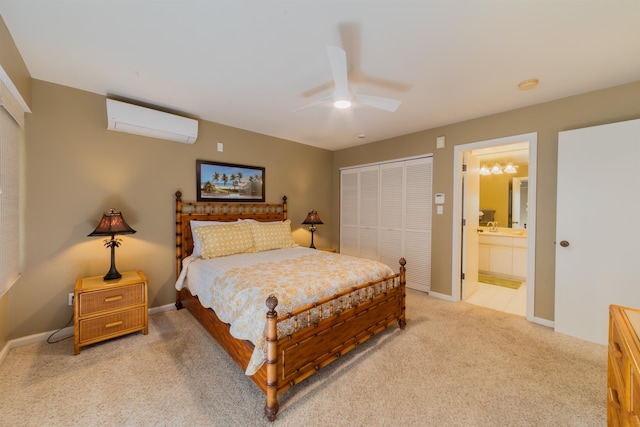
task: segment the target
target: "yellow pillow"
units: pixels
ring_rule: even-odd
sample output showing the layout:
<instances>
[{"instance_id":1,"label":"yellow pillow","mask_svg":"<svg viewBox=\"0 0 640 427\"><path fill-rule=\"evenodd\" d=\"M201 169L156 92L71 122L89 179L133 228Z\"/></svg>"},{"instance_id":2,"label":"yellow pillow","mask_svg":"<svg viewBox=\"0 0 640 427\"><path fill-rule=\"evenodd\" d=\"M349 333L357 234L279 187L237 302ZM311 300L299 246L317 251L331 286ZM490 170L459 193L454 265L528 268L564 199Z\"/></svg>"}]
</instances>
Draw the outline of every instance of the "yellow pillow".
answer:
<instances>
[{"instance_id":1,"label":"yellow pillow","mask_svg":"<svg viewBox=\"0 0 640 427\"><path fill-rule=\"evenodd\" d=\"M291 234L290 220L286 220L281 222L271 222L267 223L255 222L248 222L252 230L254 242L254 247L257 252L275 249L288 248L296 246Z\"/></svg>"},{"instance_id":2,"label":"yellow pillow","mask_svg":"<svg viewBox=\"0 0 640 427\"><path fill-rule=\"evenodd\" d=\"M251 228L248 223L232 223L228 225L219 224L217 225L196 227L194 230L201 242L202 257L206 259L242 253L255 252Z\"/></svg>"}]
</instances>

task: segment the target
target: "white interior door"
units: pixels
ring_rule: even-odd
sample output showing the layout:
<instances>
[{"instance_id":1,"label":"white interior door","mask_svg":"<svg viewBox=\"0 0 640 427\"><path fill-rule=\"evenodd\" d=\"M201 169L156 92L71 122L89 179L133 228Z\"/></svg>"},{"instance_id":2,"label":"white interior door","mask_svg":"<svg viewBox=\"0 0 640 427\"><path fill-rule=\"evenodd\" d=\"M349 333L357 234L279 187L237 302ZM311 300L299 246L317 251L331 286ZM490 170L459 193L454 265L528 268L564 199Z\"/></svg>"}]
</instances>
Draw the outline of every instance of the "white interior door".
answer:
<instances>
[{"instance_id":1,"label":"white interior door","mask_svg":"<svg viewBox=\"0 0 640 427\"><path fill-rule=\"evenodd\" d=\"M632 219L640 212L640 183L637 166L640 155L640 119L624 122L563 132L559 133L558 156L557 220L555 295L555 331L605 345L608 337L608 305L615 304L640 308L640 264L639 260L640 228Z\"/></svg>"},{"instance_id":2,"label":"white interior door","mask_svg":"<svg viewBox=\"0 0 640 427\"><path fill-rule=\"evenodd\" d=\"M466 300L478 290L478 254L479 244L478 240L479 214L479 191L480 185L479 176L479 159L472 155L471 151L466 151L464 162L466 166L463 179L463 217L462 238L463 245L462 258L462 272L464 277L461 281L461 299Z\"/></svg>"}]
</instances>

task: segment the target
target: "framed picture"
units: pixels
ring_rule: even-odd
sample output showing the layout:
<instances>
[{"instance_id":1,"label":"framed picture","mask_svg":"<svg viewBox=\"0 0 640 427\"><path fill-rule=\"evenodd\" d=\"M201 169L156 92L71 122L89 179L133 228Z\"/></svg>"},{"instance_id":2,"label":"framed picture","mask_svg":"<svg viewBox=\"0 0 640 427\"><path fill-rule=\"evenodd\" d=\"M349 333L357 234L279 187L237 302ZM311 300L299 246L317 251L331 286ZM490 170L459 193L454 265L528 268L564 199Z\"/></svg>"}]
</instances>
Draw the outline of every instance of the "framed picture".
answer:
<instances>
[{"instance_id":1,"label":"framed picture","mask_svg":"<svg viewBox=\"0 0 640 427\"><path fill-rule=\"evenodd\" d=\"M202 160L196 160L197 198L198 201L226 201L241 202L245 201L260 202L265 202L265 167L259 167L215 162Z\"/></svg>"}]
</instances>

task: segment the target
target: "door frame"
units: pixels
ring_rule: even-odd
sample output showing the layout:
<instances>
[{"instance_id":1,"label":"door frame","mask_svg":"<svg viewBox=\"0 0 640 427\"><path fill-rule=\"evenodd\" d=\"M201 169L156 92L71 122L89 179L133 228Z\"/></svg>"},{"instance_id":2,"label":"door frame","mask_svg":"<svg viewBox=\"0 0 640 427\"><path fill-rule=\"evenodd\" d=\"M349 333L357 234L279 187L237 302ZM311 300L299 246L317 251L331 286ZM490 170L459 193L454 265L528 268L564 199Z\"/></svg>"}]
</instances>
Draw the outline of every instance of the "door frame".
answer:
<instances>
[{"instance_id":1,"label":"door frame","mask_svg":"<svg viewBox=\"0 0 640 427\"><path fill-rule=\"evenodd\" d=\"M453 301L460 301L461 297L460 274L462 267L462 242L461 237L463 184L462 179L463 152L476 149L500 146L524 142L529 142L529 193L528 197L529 209L529 216L527 226L527 272L526 319L534 322L535 280L536 221L536 195L537 173L537 132L529 133L458 145L454 146L453 171L454 176L453 199L452 262L452 274L451 293Z\"/></svg>"}]
</instances>

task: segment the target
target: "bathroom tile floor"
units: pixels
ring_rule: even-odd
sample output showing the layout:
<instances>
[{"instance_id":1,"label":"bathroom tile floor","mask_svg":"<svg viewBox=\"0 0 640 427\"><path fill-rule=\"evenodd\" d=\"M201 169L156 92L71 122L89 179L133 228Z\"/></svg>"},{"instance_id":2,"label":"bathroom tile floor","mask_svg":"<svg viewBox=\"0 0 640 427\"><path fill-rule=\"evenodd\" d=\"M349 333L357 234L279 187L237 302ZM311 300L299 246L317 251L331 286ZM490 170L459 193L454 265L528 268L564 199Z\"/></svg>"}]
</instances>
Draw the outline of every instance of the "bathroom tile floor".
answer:
<instances>
[{"instance_id":1,"label":"bathroom tile floor","mask_svg":"<svg viewBox=\"0 0 640 427\"><path fill-rule=\"evenodd\" d=\"M465 301L469 303L497 310L522 316L526 316L526 284L524 281L518 290L483 283L479 283L478 290L470 297Z\"/></svg>"}]
</instances>

